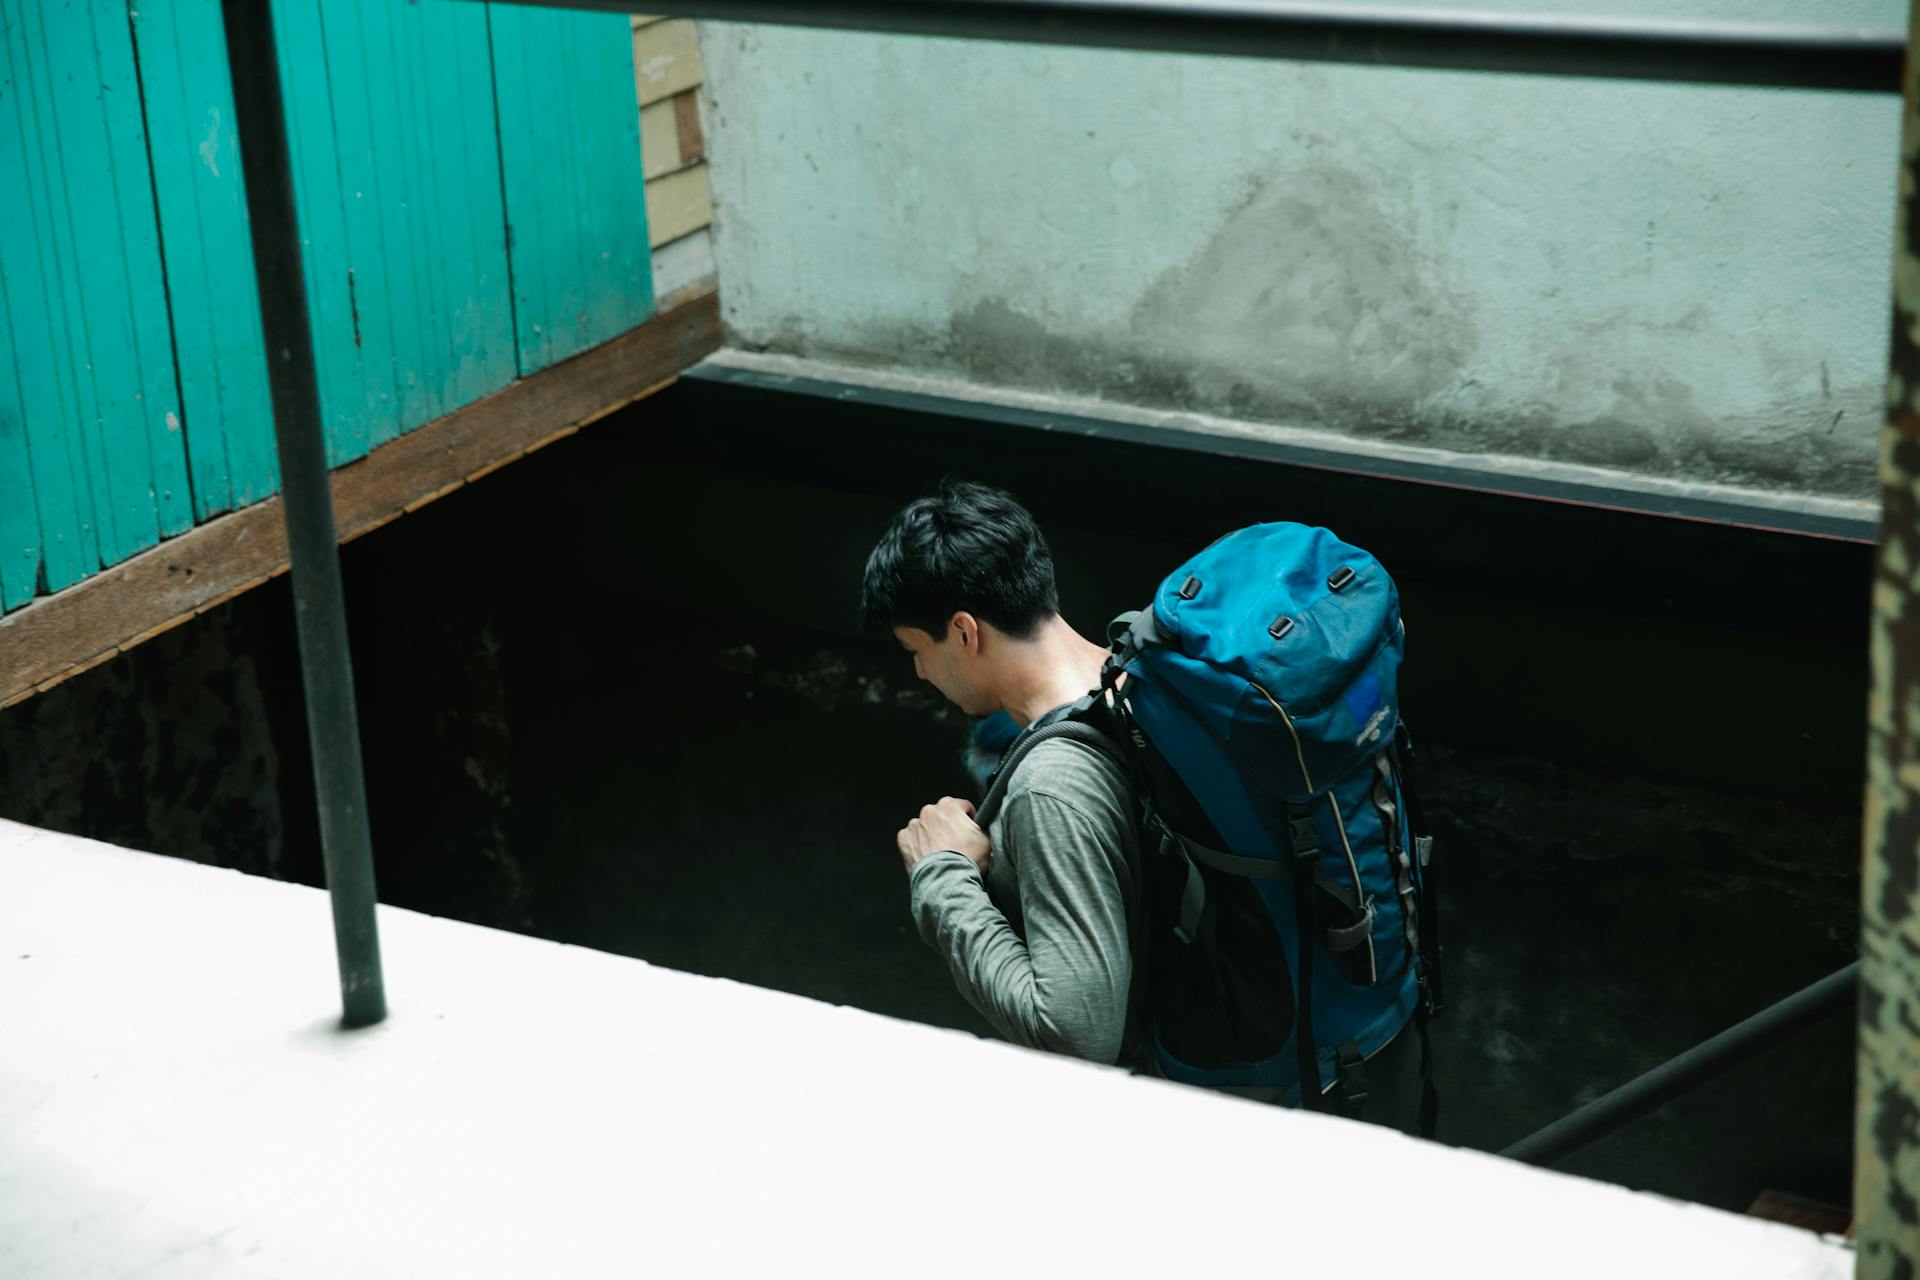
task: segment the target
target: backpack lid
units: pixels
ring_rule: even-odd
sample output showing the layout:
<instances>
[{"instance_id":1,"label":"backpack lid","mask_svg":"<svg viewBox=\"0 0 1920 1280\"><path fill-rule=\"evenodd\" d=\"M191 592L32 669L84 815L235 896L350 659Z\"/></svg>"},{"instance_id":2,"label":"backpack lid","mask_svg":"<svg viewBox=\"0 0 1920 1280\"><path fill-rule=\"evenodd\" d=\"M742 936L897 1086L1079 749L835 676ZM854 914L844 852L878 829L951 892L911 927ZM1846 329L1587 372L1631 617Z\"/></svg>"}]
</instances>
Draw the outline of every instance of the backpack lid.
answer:
<instances>
[{"instance_id":1,"label":"backpack lid","mask_svg":"<svg viewBox=\"0 0 1920 1280\"><path fill-rule=\"evenodd\" d=\"M1397 723L1397 673L1402 637L1397 588L1378 560L1323 528L1279 522L1250 526L1221 538L1164 579L1153 603L1155 642L1139 651L1128 670L1168 690L1222 742L1265 759L1291 759L1289 794L1316 793L1366 760L1389 739Z\"/></svg>"}]
</instances>

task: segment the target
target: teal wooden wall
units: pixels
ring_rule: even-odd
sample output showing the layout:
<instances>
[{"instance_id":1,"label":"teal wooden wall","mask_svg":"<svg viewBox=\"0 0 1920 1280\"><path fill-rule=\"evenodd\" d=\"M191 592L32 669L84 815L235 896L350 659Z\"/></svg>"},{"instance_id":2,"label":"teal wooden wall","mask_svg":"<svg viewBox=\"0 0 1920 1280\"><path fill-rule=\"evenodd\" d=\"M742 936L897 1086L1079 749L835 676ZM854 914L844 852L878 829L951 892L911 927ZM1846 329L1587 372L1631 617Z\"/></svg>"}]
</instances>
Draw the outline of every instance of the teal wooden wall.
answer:
<instances>
[{"instance_id":1,"label":"teal wooden wall","mask_svg":"<svg viewBox=\"0 0 1920 1280\"><path fill-rule=\"evenodd\" d=\"M193 525L275 493L278 482L218 0L0 0L0 608L67 586ZM456 0L275 0L329 459L337 467L443 414L644 322L653 307L629 27L623 15L562 13Z\"/></svg>"},{"instance_id":2,"label":"teal wooden wall","mask_svg":"<svg viewBox=\"0 0 1920 1280\"><path fill-rule=\"evenodd\" d=\"M594 345L610 326L621 326L622 299L651 289L651 255L647 239L623 235L628 209L645 205L630 27L621 42L607 39L599 22L553 22L547 10L495 5L490 11L497 96L502 118L519 124L501 131L501 160L514 256L514 291L518 356L522 367L540 367ZM607 200L601 168L615 148L632 162L621 167L626 182L618 200ZM597 123L618 118L628 126L618 137L610 137ZM556 84L567 84L571 92L555 93Z\"/></svg>"}]
</instances>

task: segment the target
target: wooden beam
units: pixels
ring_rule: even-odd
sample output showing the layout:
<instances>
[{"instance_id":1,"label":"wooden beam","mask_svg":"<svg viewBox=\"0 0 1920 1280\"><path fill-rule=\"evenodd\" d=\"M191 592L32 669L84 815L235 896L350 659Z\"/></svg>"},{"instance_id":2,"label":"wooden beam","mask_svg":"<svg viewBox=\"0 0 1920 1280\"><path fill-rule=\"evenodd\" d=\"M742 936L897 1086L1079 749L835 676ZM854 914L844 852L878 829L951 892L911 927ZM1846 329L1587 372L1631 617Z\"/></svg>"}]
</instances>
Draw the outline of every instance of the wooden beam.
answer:
<instances>
[{"instance_id":1,"label":"wooden beam","mask_svg":"<svg viewBox=\"0 0 1920 1280\"><path fill-rule=\"evenodd\" d=\"M681 371L718 348L721 338L718 296L710 292L607 342L404 435L332 474L336 521L342 543L364 535L670 384ZM14 705L287 571L288 552L278 496L209 522L0 619L0 707Z\"/></svg>"},{"instance_id":2,"label":"wooden beam","mask_svg":"<svg viewBox=\"0 0 1920 1280\"><path fill-rule=\"evenodd\" d=\"M1785 1224L1824 1235L1851 1235L1851 1213L1847 1209L1768 1188L1759 1195L1747 1211L1747 1215Z\"/></svg>"}]
</instances>

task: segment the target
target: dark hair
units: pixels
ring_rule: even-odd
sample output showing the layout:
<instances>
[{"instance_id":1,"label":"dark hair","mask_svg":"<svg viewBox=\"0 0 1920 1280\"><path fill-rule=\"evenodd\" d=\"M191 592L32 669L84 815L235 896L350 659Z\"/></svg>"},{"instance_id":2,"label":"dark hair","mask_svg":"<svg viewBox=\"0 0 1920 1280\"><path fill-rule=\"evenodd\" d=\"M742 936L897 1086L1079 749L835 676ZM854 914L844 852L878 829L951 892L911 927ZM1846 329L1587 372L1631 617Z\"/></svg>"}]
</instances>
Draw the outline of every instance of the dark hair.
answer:
<instances>
[{"instance_id":1,"label":"dark hair","mask_svg":"<svg viewBox=\"0 0 1920 1280\"><path fill-rule=\"evenodd\" d=\"M947 477L934 494L912 502L896 516L867 559L861 593L862 624L870 631L884 632L894 627L915 627L942 641L953 612L964 610L1013 638L1024 638L1059 608L1051 551L1031 515L1012 495L987 485Z\"/></svg>"}]
</instances>

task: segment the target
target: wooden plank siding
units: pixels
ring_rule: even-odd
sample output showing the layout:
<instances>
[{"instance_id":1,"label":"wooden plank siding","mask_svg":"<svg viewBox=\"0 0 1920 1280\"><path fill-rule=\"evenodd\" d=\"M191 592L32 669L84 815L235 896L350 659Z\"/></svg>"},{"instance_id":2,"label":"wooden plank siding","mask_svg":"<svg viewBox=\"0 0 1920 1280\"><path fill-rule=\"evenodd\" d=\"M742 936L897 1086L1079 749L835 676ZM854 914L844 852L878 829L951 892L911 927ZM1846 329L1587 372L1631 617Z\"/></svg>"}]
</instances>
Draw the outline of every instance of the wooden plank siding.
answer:
<instances>
[{"instance_id":1,"label":"wooden plank siding","mask_svg":"<svg viewBox=\"0 0 1920 1280\"><path fill-rule=\"evenodd\" d=\"M442 0L400 5L368 0L276 0L295 158L296 197L308 249L307 276L330 464L338 466L511 380L517 373L510 265L485 7Z\"/></svg>"},{"instance_id":2,"label":"wooden plank siding","mask_svg":"<svg viewBox=\"0 0 1920 1280\"><path fill-rule=\"evenodd\" d=\"M16 465L25 452L39 537L35 589L57 590L190 526L193 507L173 362L140 98L125 9L95 0L3 0L0 11L6 54L7 123L0 129L0 173L8 176L0 261L7 306L2 368L10 366L14 392L0 399L0 435ZM5 576L7 604L16 606L23 571L14 550ZM23 520L15 513L4 527L16 532Z\"/></svg>"},{"instance_id":3,"label":"wooden plank siding","mask_svg":"<svg viewBox=\"0 0 1920 1280\"><path fill-rule=\"evenodd\" d=\"M0 612L10 616L227 511L255 511L279 486L219 0L0 0L0 473ZM347 465L532 373L635 329L654 309L631 33L624 15L560 13L454 0L274 0L329 464Z\"/></svg>"},{"instance_id":4,"label":"wooden plank siding","mask_svg":"<svg viewBox=\"0 0 1920 1280\"><path fill-rule=\"evenodd\" d=\"M279 489L258 310L244 301L256 296L251 255L234 250L247 243L247 217L241 184L231 88L224 64L224 37L218 5L199 0L141 0L132 17L148 125L155 201L162 233L173 338L197 520L256 503Z\"/></svg>"},{"instance_id":5,"label":"wooden plank siding","mask_svg":"<svg viewBox=\"0 0 1920 1280\"><path fill-rule=\"evenodd\" d=\"M0 190L18 194L0 200L0 481L0 613L26 602L42 587L47 568L70 581L81 575L70 562L80 557L80 530L71 490L47 440L38 451L30 450L26 436L27 408L56 401L57 392L44 305L47 294L38 253L37 216L41 208L28 166L27 139L40 136L28 90L25 28L14 12L21 0L8 0L0 9ZM41 504L35 487L48 491L45 520L55 541L43 552ZM36 464L60 482L57 488L44 476L36 487Z\"/></svg>"},{"instance_id":6,"label":"wooden plank siding","mask_svg":"<svg viewBox=\"0 0 1920 1280\"><path fill-rule=\"evenodd\" d=\"M634 27L634 74L638 99L644 105L696 88L702 82L695 23L684 19L662 19L640 23Z\"/></svg>"},{"instance_id":7,"label":"wooden plank siding","mask_svg":"<svg viewBox=\"0 0 1920 1280\"><path fill-rule=\"evenodd\" d=\"M651 313L653 301L638 113L624 16L495 5L490 10L507 221L514 252L514 297L520 372L525 375L623 331Z\"/></svg>"},{"instance_id":8,"label":"wooden plank siding","mask_svg":"<svg viewBox=\"0 0 1920 1280\"><path fill-rule=\"evenodd\" d=\"M700 114L702 73L699 59L697 23L655 16L634 16L633 29L635 82L641 107L641 129L646 181L648 222L656 292L662 306L715 286L716 270L710 231L713 214L705 159L706 149Z\"/></svg>"},{"instance_id":9,"label":"wooden plank siding","mask_svg":"<svg viewBox=\"0 0 1920 1280\"><path fill-rule=\"evenodd\" d=\"M699 165L662 176L647 184L647 210L651 244L657 248L695 233L708 226L713 219L705 165Z\"/></svg>"}]
</instances>

